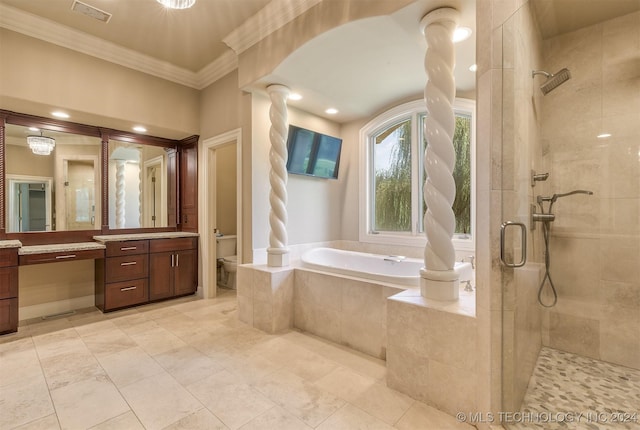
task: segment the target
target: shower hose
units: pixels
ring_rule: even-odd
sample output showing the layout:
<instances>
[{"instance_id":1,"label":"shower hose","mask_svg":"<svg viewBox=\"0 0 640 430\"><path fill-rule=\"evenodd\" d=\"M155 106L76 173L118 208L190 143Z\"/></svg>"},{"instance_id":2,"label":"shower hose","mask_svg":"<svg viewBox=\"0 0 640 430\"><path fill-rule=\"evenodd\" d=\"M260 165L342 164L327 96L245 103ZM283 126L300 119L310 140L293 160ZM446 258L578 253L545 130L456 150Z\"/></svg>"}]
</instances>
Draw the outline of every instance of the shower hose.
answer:
<instances>
[{"instance_id":1,"label":"shower hose","mask_svg":"<svg viewBox=\"0 0 640 430\"><path fill-rule=\"evenodd\" d=\"M549 242L549 238L550 222L547 221L542 223L543 225L543 233L545 245L545 275L540 285L538 293L538 300L541 305L545 307L550 308L556 305L558 297L557 298L557 293L550 274L550 261ZM553 294L553 302L548 305L543 302L542 298L542 294L545 284L545 283L548 280L551 290ZM551 211L551 207L549 211Z\"/></svg>"}]
</instances>

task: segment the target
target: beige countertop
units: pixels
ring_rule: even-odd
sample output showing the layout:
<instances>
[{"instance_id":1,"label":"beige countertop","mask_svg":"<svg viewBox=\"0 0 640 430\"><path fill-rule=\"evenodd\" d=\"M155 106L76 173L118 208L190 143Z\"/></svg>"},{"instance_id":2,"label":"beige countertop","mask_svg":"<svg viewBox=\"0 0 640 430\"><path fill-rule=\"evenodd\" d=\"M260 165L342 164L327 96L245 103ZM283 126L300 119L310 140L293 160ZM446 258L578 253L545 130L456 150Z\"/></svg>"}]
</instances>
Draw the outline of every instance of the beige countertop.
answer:
<instances>
[{"instance_id":1,"label":"beige countertop","mask_svg":"<svg viewBox=\"0 0 640 430\"><path fill-rule=\"evenodd\" d=\"M81 242L79 243L66 243L56 244L40 245L22 246L18 251L19 255L41 254L46 253L66 252L102 249L107 248L104 244L96 242Z\"/></svg>"},{"instance_id":2,"label":"beige countertop","mask_svg":"<svg viewBox=\"0 0 640 430\"><path fill-rule=\"evenodd\" d=\"M0 248L20 248L23 244L18 240L0 240Z\"/></svg>"},{"instance_id":3,"label":"beige countertop","mask_svg":"<svg viewBox=\"0 0 640 430\"><path fill-rule=\"evenodd\" d=\"M108 235L94 236L93 239L99 242L104 243L112 241L143 240L144 239L165 239L170 238L193 237L197 237L200 235L198 233L186 232L153 232L151 233L138 233L132 234L112 235Z\"/></svg>"}]
</instances>

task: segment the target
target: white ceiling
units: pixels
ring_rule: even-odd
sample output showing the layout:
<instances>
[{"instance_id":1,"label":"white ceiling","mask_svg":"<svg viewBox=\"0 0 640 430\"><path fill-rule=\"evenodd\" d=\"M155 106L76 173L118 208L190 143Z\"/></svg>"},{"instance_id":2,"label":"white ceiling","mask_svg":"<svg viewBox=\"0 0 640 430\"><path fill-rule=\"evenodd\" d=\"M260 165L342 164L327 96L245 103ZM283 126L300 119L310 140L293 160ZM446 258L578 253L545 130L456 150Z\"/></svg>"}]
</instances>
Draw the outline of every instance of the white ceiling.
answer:
<instances>
[{"instance_id":1,"label":"white ceiling","mask_svg":"<svg viewBox=\"0 0 640 430\"><path fill-rule=\"evenodd\" d=\"M237 66L237 54L316 4L321 0L198 0L192 9L177 11L166 10L154 0L84 0L82 1L114 15L106 24L70 10L73 0L0 0L0 26L59 44L195 88L203 88ZM250 89L262 90L270 83L286 84L304 96L303 100L288 103L323 117L325 108L332 106L341 111L332 119L341 122L372 115L393 102L421 95L426 79L423 63L426 44L419 28L420 19L429 11L445 5L455 6L461 13L460 24L474 30L471 39L456 45L456 85L459 93L474 94L476 77L467 68L475 62L475 14L476 0L418 0L389 16L370 18L349 23L325 33L305 44L279 65L272 75L266 77ZM574 30L576 26L592 25L594 19L606 19L640 9L640 0L531 0L546 35ZM364 0L322 0L351 2Z\"/></svg>"}]
</instances>

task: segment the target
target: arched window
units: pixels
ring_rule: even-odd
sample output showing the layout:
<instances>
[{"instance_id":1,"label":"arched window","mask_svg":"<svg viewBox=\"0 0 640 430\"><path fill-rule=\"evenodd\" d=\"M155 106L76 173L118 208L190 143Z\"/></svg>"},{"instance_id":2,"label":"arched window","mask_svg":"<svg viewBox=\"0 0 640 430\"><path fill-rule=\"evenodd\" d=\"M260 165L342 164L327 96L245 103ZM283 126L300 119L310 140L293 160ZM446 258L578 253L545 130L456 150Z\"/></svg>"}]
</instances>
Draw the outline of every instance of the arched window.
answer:
<instances>
[{"instance_id":1,"label":"arched window","mask_svg":"<svg viewBox=\"0 0 640 430\"><path fill-rule=\"evenodd\" d=\"M395 107L377 117L360 130L361 166L360 196L364 196L360 204L360 241L395 244L423 246L426 240L423 225L423 217L426 210L422 190L425 178L423 159L426 144L423 131L426 110L424 101L420 100ZM474 246L473 238L475 205L475 153L475 101L457 98L454 105L456 124L453 140L456 156L456 163L453 174L456 184L456 198L452 208L457 219L453 245L459 250L472 250Z\"/></svg>"}]
</instances>

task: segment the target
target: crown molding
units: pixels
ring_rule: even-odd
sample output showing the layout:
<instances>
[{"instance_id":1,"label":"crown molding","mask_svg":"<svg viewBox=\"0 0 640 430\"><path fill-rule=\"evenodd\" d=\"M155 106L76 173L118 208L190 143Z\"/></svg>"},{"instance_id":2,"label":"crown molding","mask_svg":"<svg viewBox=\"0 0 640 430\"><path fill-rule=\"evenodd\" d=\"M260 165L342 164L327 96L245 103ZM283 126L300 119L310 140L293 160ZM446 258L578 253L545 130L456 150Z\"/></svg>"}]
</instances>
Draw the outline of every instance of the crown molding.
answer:
<instances>
[{"instance_id":1,"label":"crown molding","mask_svg":"<svg viewBox=\"0 0 640 430\"><path fill-rule=\"evenodd\" d=\"M77 30L65 26L44 18L4 5L0 3L0 27L48 42L66 48L148 74L194 88L198 88L197 74L188 70L154 58Z\"/></svg>"},{"instance_id":2,"label":"crown molding","mask_svg":"<svg viewBox=\"0 0 640 430\"><path fill-rule=\"evenodd\" d=\"M224 38L223 42L233 50L238 55L244 51L305 12L323 0L272 0L271 2Z\"/></svg>"},{"instance_id":3,"label":"crown molding","mask_svg":"<svg viewBox=\"0 0 640 430\"><path fill-rule=\"evenodd\" d=\"M0 3L0 27L116 64L192 88L201 90L232 71L238 67L237 55L294 19L322 0L274 0L222 40L233 50L227 52L197 72L193 72L189 70L124 47L55 22Z\"/></svg>"},{"instance_id":4,"label":"crown molding","mask_svg":"<svg viewBox=\"0 0 640 430\"><path fill-rule=\"evenodd\" d=\"M229 50L221 56L197 72L197 80L198 84L197 89L203 89L229 73L238 67L238 57L233 51Z\"/></svg>"}]
</instances>

